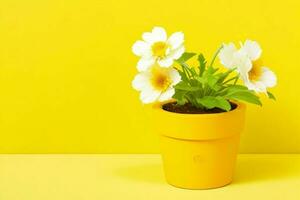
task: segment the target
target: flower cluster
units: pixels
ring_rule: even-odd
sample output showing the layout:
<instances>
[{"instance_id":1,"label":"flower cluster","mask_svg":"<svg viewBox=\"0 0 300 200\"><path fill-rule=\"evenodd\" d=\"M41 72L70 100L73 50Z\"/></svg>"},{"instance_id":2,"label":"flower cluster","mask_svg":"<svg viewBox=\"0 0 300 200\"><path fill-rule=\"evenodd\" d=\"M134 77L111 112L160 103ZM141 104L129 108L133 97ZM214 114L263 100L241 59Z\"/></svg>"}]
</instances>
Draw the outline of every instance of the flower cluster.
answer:
<instances>
[{"instance_id":1,"label":"flower cluster","mask_svg":"<svg viewBox=\"0 0 300 200\"><path fill-rule=\"evenodd\" d=\"M139 72L135 77L132 83L133 88L141 92L139 97L143 103L150 103L158 101L165 101L174 98L180 106L188 102L196 107L206 109L217 107L226 110L230 110L230 100L240 100L261 105L257 93L265 93L271 98L275 98L267 89L276 85L277 80L276 76L270 69L263 65L261 57L262 51L258 43L250 40L246 40L239 49L232 43L222 45L213 58L209 65L202 54L198 55L199 64L198 69L189 66L186 61L196 55L195 53L189 53L185 52L184 41L184 34L181 32L175 32L168 37L165 30L160 27L154 27L151 32L147 32L142 35L143 40L139 40L133 45L132 50L135 55L140 56L137 66ZM228 71L221 73L217 73L218 69L213 66L216 57L219 57L221 63ZM239 78L242 80L245 86L236 84ZM175 67L175 62L181 66L181 70ZM233 71L237 75L233 77L230 75Z\"/></svg>"},{"instance_id":2,"label":"flower cluster","mask_svg":"<svg viewBox=\"0 0 300 200\"><path fill-rule=\"evenodd\" d=\"M184 35L182 32L178 32L174 33L168 38L166 32L163 28L159 27L154 27L152 32L147 32L142 35L143 41L139 40L133 45L132 50L134 54L141 57L137 64L137 68L140 73L135 77L132 84L135 89L141 92L140 98L143 103L151 103L157 101L163 101L168 100L174 95L175 91L173 86L180 82L180 76L178 72L173 68L173 64L175 60L179 59L185 51L183 44L184 40Z\"/></svg>"},{"instance_id":3,"label":"flower cluster","mask_svg":"<svg viewBox=\"0 0 300 200\"><path fill-rule=\"evenodd\" d=\"M240 75L245 85L251 90L261 93L261 92L266 93L268 87L275 87L277 80L275 75L269 68L265 67L262 63L261 57L262 51L258 43L250 40L246 40L241 46L240 49L236 49L235 45L232 43L227 44L223 44L223 47L220 52L219 57L221 62L226 68L231 69L237 66L237 71Z\"/></svg>"}]
</instances>

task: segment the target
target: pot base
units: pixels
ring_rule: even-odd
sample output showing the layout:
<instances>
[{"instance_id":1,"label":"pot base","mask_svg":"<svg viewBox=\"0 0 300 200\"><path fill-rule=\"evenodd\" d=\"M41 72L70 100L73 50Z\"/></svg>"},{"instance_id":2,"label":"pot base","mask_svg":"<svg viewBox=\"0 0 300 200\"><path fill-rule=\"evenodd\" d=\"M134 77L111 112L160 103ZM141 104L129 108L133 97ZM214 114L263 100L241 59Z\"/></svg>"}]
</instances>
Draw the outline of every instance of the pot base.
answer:
<instances>
[{"instance_id":1,"label":"pot base","mask_svg":"<svg viewBox=\"0 0 300 200\"><path fill-rule=\"evenodd\" d=\"M166 136L161 136L161 143L162 157L164 166L165 176L168 183L176 187L187 189L211 189L226 186L232 182L233 175L237 152L238 151L239 135L235 135L228 138L223 138L211 140L189 140L173 138Z\"/></svg>"},{"instance_id":2,"label":"pot base","mask_svg":"<svg viewBox=\"0 0 300 200\"><path fill-rule=\"evenodd\" d=\"M168 184L174 187L182 189L191 190L211 190L221 188L231 184L232 182L232 181L224 185L214 187L202 188L187 188L174 185L171 183L167 181Z\"/></svg>"}]
</instances>

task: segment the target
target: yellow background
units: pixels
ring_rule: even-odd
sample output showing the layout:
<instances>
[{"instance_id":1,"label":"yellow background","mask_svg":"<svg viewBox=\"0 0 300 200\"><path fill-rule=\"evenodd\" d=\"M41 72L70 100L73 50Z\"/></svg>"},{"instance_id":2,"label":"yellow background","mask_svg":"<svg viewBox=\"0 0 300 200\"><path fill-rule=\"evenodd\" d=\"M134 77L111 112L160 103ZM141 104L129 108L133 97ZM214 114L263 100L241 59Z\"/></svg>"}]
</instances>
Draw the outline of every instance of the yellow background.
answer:
<instances>
[{"instance_id":1,"label":"yellow background","mask_svg":"<svg viewBox=\"0 0 300 200\"><path fill-rule=\"evenodd\" d=\"M161 0L86 0L82 1L70 0L26 0L0 0L0 153L141 153L158 152L158 143L156 134L150 131L151 125L138 98L138 93L131 88L131 82L136 72L135 66L138 59L131 53L131 47L135 40L140 39L142 32L149 31L156 25L165 27L169 33L182 30L185 34L187 50L201 52L210 57L222 42L237 41L249 38L257 41L262 45L264 63L277 73L279 85L271 91L277 96L277 101L273 102L263 98L264 107L248 106L247 125L242 137L241 152L300 152L300 103L299 72L300 26L300 2L296 0L275 1L263 0L242 1L238 0L195 0L191 1Z\"/></svg>"}]
</instances>

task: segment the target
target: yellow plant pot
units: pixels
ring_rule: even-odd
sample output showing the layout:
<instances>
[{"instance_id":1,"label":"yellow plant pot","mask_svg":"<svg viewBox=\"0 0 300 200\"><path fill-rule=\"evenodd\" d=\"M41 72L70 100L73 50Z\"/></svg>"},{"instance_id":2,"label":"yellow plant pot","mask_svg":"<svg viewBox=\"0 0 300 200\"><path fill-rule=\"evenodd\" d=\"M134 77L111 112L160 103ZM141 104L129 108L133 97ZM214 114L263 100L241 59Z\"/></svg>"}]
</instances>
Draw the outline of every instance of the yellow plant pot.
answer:
<instances>
[{"instance_id":1,"label":"yellow plant pot","mask_svg":"<svg viewBox=\"0 0 300 200\"><path fill-rule=\"evenodd\" d=\"M157 104L153 106L152 118L156 132L160 134L161 142L161 152L164 166L165 176L168 183L179 188L196 189L204 189L222 187L232 182L233 175L238 148L240 134L244 126L245 112L245 104L240 103L236 103L238 107L233 110L228 112L212 114L183 114L166 111L162 109L162 104Z\"/></svg>"}]
</instances>

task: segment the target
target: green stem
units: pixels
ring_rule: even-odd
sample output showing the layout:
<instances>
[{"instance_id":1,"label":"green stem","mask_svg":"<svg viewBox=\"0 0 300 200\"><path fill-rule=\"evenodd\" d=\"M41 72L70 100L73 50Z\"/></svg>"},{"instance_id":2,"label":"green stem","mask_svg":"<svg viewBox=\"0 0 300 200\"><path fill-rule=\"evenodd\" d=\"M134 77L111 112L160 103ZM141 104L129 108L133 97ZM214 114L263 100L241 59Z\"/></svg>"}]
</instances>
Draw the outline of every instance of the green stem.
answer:
<instances>
[{"instance_id":1,"label":"green stem","mask_svg":"<svg viewBox=\"0 0 300 200\"><path fill-rule=\"evenodd\" d=\"M234 84L235 86L237 82L240 76L240 75L239 73L236 77L235 82L234 80Z\"/></svg>"},{"instance_id":2,"label":"green stem","mask_svg":"<svg viewBox=\"0 0 300 200\"><path fill-rule=\"evenodd\" d=\"M188 67L185 63L181 63L182 68L185 74L188 75L189 78L191 78L191 75L188 69Z\"/></svg>"},{"instance_id":3,"label":"green stem","mask_svg":"<svg viewBox=\"0 0 300 200\"><path fill-rule=\"evenodd\" d=\"M222 46L218 48L218 49L215 53L209 66L212 67L214 63L216 58L220 51L223 47L223 44Z\"/></svg>"},{"instance_id":4,"label":"green stem","mask_svg":"<svg viewBox=\"0 0 300 200\"><path fill-rule=\"evenodd\" d=\"M225 84L231 81L235 80L234 84L234 86L236 82L239 77L239 75L238 75L234 77L229 79L222 83Z\"/></svg>"}]
</instances>

